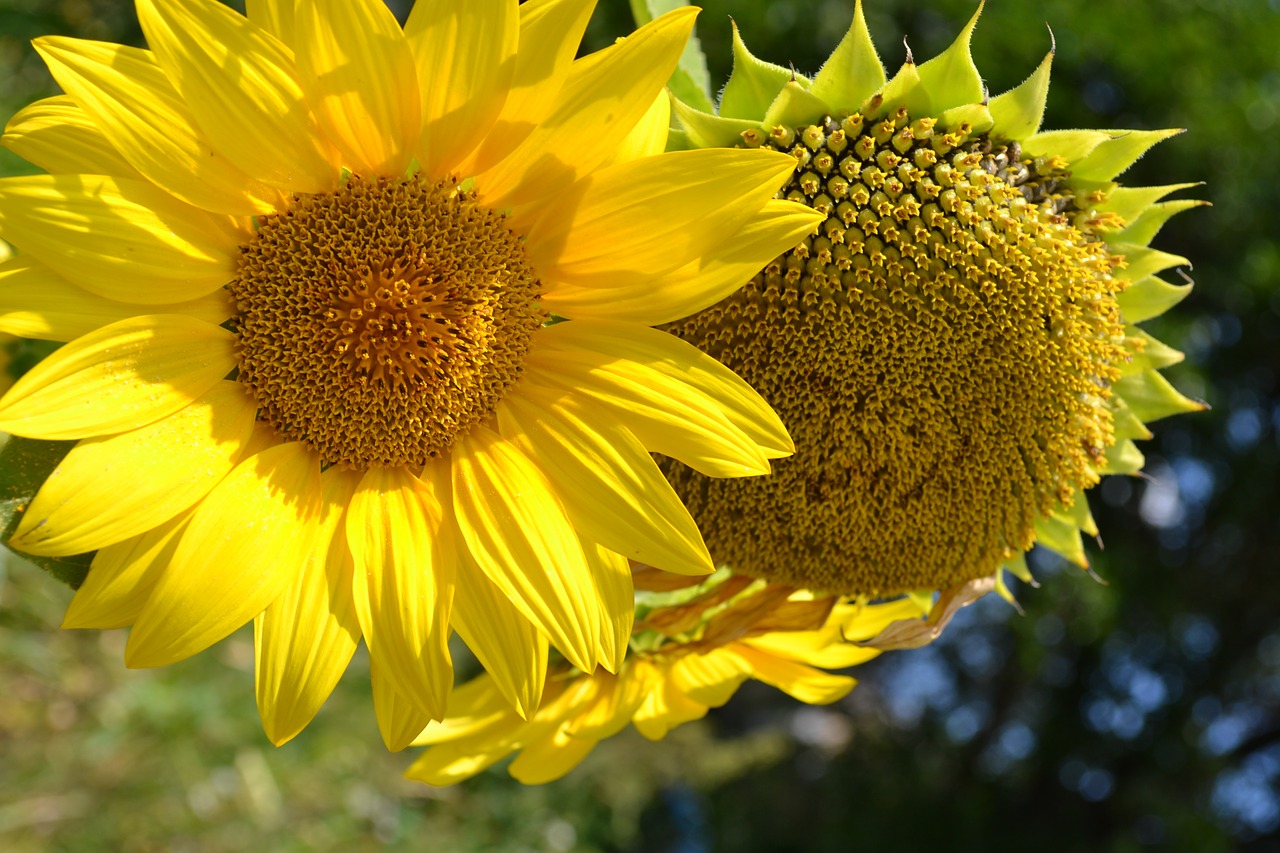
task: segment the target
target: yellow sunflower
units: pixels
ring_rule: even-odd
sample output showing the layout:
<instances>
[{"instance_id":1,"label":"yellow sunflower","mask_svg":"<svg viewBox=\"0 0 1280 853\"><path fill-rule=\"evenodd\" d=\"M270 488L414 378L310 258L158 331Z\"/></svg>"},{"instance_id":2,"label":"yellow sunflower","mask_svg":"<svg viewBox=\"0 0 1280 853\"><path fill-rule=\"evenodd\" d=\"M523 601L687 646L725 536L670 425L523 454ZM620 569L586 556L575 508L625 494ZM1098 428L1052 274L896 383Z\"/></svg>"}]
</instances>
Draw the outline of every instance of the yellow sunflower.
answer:
<instances>
[{"instance_id":1,"label":"yellow sunflower","mask_svg":"<svg viewBox=\"0 0 1280 853\"><path fill-rule=\"evenodd\" d=\"M813 78L756 59L734 29L734 67L715 114L675 99L673 144L705 150L723 146L774 149L795 157L795 171L780 197L807 204L824 217L822 226L717 305L665 327L740 373L776 408L796 441L797 453L758 481L712 481L672 464L663 469L698 521L716 560L744 574L828 593L877 596L953 587L988 576L1007 597L1001 567L1029 580L1023 554L1038 543L1087 568L1080 534L1097 535L1083 493L1105 474L1136 474L1144 461L1133 440L1150 437L1146 422L1204 407L1176 392L1158 371L1182 357L1135 325L1175 305L1191 288L1165 282L1156 274L1188 261L1147 246L1167 218L1202 202L1158 200L1191 184L1128 188L1114 178L1172 130L1039 130L1049 85L1052 51L1024 84L990 98L968 49L981 6L949 49L922 65L908 60L890 80L876 54L858 3L851 29Z\"/></svg>"},{"instance_id":2,"label":"yellow sunflower","mask_svg":"<svg viewBox=\"0 0 1280 853\"><path fill-rule=\"evenodd\" d=\"M946 52L919 67L911 59L889 80L870 40L859 3L849 32L816 77L763 62L749 53L734 27L734 71L713 113L674 98L673 146L770 148L793 156L796 168L780 196L809 206L824 217L819 228L718 304L666 327L740 372L776 407L797 442L796 455L776 462L771 478L714 481L666 462L663 469L702 526L721 572L705 583L637 574L637 619L631 654L616 675L557 669L548 675L548 704L527 722L503 706L487 676L459 689L446 721L426 729L416 742L430 747L407 774L436 785L460 781L520 749L509 771L526 783L556 779L628 722L654 738L726 701L746 678L764 679L806 702L833 702L853 686L852 680L813 669L851 666L882 650L919 647L936 639L957 610L994 590L1012 600L1002 575L1006 569L1030 581L1023 553L1038 543L1087 568L1081 533L1096 535L1083 492L1106 474L1136 474L1144 461L1133 440L1151 437L1144 423L1203 406L1178 394L1158 372L1182 356L1134 325L1176 305L1191 289L1160 280L1157 273L1187 261L1147 246L1167 219L1202 202L1159 200L1188 185L1123 188L1113 178L1171 131L1040 131L1052 53L1023 85L989 99L968 50L976 15ZM653 584L677 597L654 602ZM802 624L821 611L820 627Z\"/></svg>"},{"instance_id":3,"label":"yellow sunflower","mask_svg":"<svg viewBox=\"0 0 1280 853\"><path fill-rule=\"evenodd\" d=\"M928 615L929 605L906 597L891 602L863 603L824 598L720 571L707 580L671 577L650 569L635 573L640 614L631 654L617 674L599 670L590 675L563 665L549 671L543 706L526 721L510 706L490 676L482 675L454 691L446 720L429 725L413 742L429 747L406 772L406 777L440 786L463 781L517 751L521 753L507 769L519 781L533 785L551 781L572 770L601 741L621 732L629 723L650 740L660 740L672 729L724 704L747 679L760 680L808 704L827 704L843 698L856 685L853 678L823 671L851 667L877 656L879 649L863 644L894 624Z\"/></svg>"},{"instance_id":4,"label":"yellow sunflower","mask_svg":"<svg viewBox=\"0 0 1280 853\"><path fill-rule=\"evenodd\" d=\"M810 209L773 199L794 165L783 153L720 150L663 154L669 113L662 89L690 34L695 11L675 10L601 52L573 59L594 0L420 0L402 29L380 0L250 1L244 17L213 0L137 0L148 50L56 37L34 42L65 94L33 104L10 120L2 143L49 174L0 180L0 234L18 253L0 267L0 331L67 342L0 398L0 429L29 439L79 441L36 495L9 544L37 556L98 552L63 622L66 627L131 627L125 663L139 668L165 665L198 652L254 619L257 699L268 737L279 744L298 734L328 696L362 636L370 652L378 719L390 747L444 714L453 678L447 638L456 629L488 669L506 700L527 715L539 706L549 642L582 671L620 668L634 617L629 557L677 574L702 575L714 568L696 527L648 453L661 452L716 477L763 474L793 447L776 415L743 381L689 344L653 328L716 302L821 220Z\"/></svg>"}]
</instances>

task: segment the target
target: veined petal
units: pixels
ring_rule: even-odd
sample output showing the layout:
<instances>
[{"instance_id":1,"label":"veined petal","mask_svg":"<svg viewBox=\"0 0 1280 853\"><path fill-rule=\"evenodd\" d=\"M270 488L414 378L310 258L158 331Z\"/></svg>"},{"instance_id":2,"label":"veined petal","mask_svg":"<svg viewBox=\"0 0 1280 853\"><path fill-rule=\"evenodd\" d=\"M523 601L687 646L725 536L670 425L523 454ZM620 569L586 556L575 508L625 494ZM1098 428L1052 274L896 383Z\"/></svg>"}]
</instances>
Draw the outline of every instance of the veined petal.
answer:
<instances>
[{"instance_id":1,"label":"veined petal","mask_svg":"<svg viewBox=\"0 0 1280 853\"><path fill-rule=\"evenodd\" d=\"M294 42L296 10L296 0L246 0L246 17L291 49Z\"/></svg>"},{"instance_id":2,"label":"veined petal","mask_svg":"<svg viewBox=\"0 0 1280 853\"><path fill-rule=\"evenodd\" d=\"M432 715L422 709L419 704L398 692L376 661L370 661L370 672L375 714L381 736L387 749L392 752L399 752L413 743L414 739L433 719Z\"/></svg>"},{"instance_id":3,"label":"veined petal","mask_svg":"<svg viewBox=\"0 0 1280 853\"><path fill-rule=\"evenodd\" d=\"M470 175L490 169L523 142L554 108L556 97L567 76L596 0L528 0L519 5L519 33L514 78L502 109L492 129L459 168L459 174Z\"/></svg>"},{"instance_id":4,"label":"veined petal","mask_svg":"<svg viewBox=\"0 0 1280 853\"><path fill-rule=\"evenodd\" d=\"M862 663L879 655L878 649L853 644L823 637L823 631L798 631L793 632L777 632L742 640L741 643L769 655L828 669L843 669Z\"/></svg>"},{"instance_id":5,"label":"veined petal","mask_svg":"<svg viewBox=\"0 0 1280 853\"><path fill-rule=\"evenodd\" d=\"M570 394L537 386L526 380L497 409L501 435L518 446L541 470L564 505L575 527L589 538L629 558L659 568L682 574L708 574L715 569L697 526L643 445L620 424L590 422Z\"/></svg>"},{"instance_id":6,"label":"veined petal","mask_svg":"<svg viewBox=\"0 0 1280 853\"><path fill-rule=\"evenodd\" d=\"M765 472L748 470L756 460L787 456L795 449L781 422L765 401L739 377L699 349L666 333L630 324L574 321L541 330L530 353L529 365L559 384L570 380L584 396L624 411L627 426L649 449L668 455L706 457L714 468L716 458L730 463L723 477ZM654 434L649 422L672 427L662 445L685 444L696 434L703 449L676 455L651 445L646 437ZM677 422L697 415L697 421ZM677 433L689 437L677 440Z\"/></svg>"},{"instance_id":7,"label":"veined petal","mask_svg":"<svg viewBox=\"0 0 1280 853\"><path fill-rule=\"evenodd\" d=\"M70 97L63 95L43 99L26 107L13 116L8 123L0 144L51 174L100 174L139 180L142 176L120 154L102 131Z\"/></svg>"},{"instance_id":8,"label":"veined petal","mask_svg":"<svg viewBox=\"0 0 1280 853\"><path fill-rule=\"evenodd\" d=\"M492 678L482 674L459 686L450 695L448 715L444 720L430 723L413 741L413 745L421 746L461 739L484 731L515 715L513 710Z\"/></svg>"},{"instance_id":9,"label":"veined petal","mask_svg":"<svg viewBox=\"0 0 1280 853\"><path fill-rule=\"evenodd\" d=\"M185 204L149 183L94 175L38 175L0 179L0 236L73 282L109 299L146 304L162 304L192 300L223 287L235 275L235 257L245 237L227 217L218 217Z\"/></svg>"},{"instance_id":10,"label":"veined petal","mask_svg":"<svg viewBox=\"0 0 1280 853\"><path fill-rule=\"evenodd\" d=\"M274 602L255 619L255 690L260 716L269 739L278 747L296 736L312 719L333 690L353 656L362 632L353 604L353 562L345 536L344 514L361 476L356 472L342 471L335 466L321 475L322 503L314 546L294 579Z\"/></svg>"},{"instance_id":11,"label":"veined petal","mask_svg":"<svg viewBox=\"0 0 1280 853\"><path fill-rule=\"evenodd\" d=\"M518 748L519 738L529 724L512 712L498 723L484 730L481 736L438 744L425 751L405 772L404 777L438 786L444 786L463 781L481 772L504 758Z\"/></svg>"},{"instance_id":12,"label":"veined petal","mask_svg":"<svg viewBox=\"0 0 1280 853\"><path fill-rule=\"evenodd\" d=\"M625 557L595 543L583 540L582 545L602 606L598 658L602 667L612 673L619 672L624 663L634 622L634 590L629 563Z\"/></svg>"},{"instance_id":13,"label":"veined petal","mask_svg":"<svg viewBox=\"0 0 1280 853\"><path fill-rule=\"evenodd\" d=\"M475 563L468 552L459 556L459 575L451 622L453 626L490 675L494 684L501 690L503 700L513 706L522 718L530 718L539 706L545 681L548 650L547 640ZM455 713L454 702L449 702L449 716Z\"/></svg>"},{"instance_id":14,"label":"veined petal","mask_svg":"<svg viewBox=\"0 0 1280 853\"><path fill-rule=\"evenodd\" d=\"M291 51L273 35L215 0L138 0L139 19L151 48L184 101L196 108L195 119L218 152L252 177L290 192L320 193L335 188L340 171L315 118L311 114L296 74ZM292 2L274 2L276 22L282 24L292 18Z\"/></svg>"},{"instance_id":15,"label":"veined petal","mask_svg":"<svg viewBox=\"0 0 1280 853\"><path fill-rule=\"evenodd\" d=\"M402 467L371 468L363 477L347 512L346 533L355 566L355 607L370 655L395 692L410 700L431 719L441 719L445 714L454 674L447 644L454 592L456 559L448 525L444 525L440 500L427 481L419 479Z\"/></svg>"},{"instance_id":16,"label":"veined petal","mask_svg":"<svg viewBox=\"0 0 1280 853\"><path fill-rule=\"evenodd\" d=\"M628 135L624 138L616 151L601 164L601 168L661 154L666 148L671 120L671 98L665 90L656 97L653 104Z\"/></svg>"},{"instance_id":17,"label":"veined petal","mask_svg":"<svg viewBox=\"0 0 1280 853\"><path fill-rule=\"evenodd\" d=\"M742 657L725 648L718 648L704 654L689 654L678 659L671 667L670 679L674 687L694 701L712 707L720 707L728 701L740 686L751 674L751 668Z\"/></svg>"},{"instance_id":18,"label":"veined petal","mask_svg":"<svg viewBox=\"0 0 1280 853\"><path fill-rule=\"evenodd\" d=\"M181 534L195 509L191 509L140 535L101 549L94 558L87 576L68 606L61 627L67 629L110 629L124 627L135 621L176 550Z\"/></svg>"},{"instance_id":19,"label":"veined petal","mask_svg":"<svg viewBox=\"0 0 1280 853\"><path fill-rule=\"evenodd\" d=\"M317 0L297 6L295 50L299 74L308 100L324 132L343 156L343 164L364 177L401 175L416 152L421 132L421 100L413 55L397 21L382 0Z\"/></svg>"},{"instance_id":20,"label":"veined petal","mask_svg":"<svg viewBox=\"0 0 1280 853\"><path fill-rule=\"evenodd\" d=\"M743 658L752 669L752 677L777 688L806 704L827 704L837 701L849 693L857 682L851 677L833 675L797 662L774 657L742 643L735 643L725 647Z\"/></svg>"},{"instance_id":21,"label":"veined petal","mask_svg":"<svg viewBox=\"0 0 1280 853\"><path fill-rule=\"evenodd\" d=\"M507 768L513 778L527 785L543 784L560 778L576 767L594 748L596 741L572 735L562 726L551 733L526 744L520 753Z\"/></svg>"},{"instance_id":22,"label":"veined petal","mask_svg":"<svg viewBox=\"0 0 1280 853\"><path fill-rule=\"evenodd\" d=\"M418 159L424 173L434 181L447 175L493 127L510 90L516 67L520 17L518 0L471 0L465 3L445 2L416 2L403 30L416 62L421 93L423 130Z\"/></svg>"},{"instance_id":23,"label":"veined petal","mask_svg":"<svg viewBox=\"0 0 1280 853\"><path fill-rule=\"evenodd\" d=\"M621 279L611 276L576 285L558 282L542 297L543 305L558 315L573 319L625 320L645 325L659 325L681 319L711 306L738 290L768 263L795 246L824 220L824 215L804 205L782 200L769 200L762 209L735 233L732 239L683 266L658 276Z\"/></svg>"},{"instance_id":24,"label":"veined petal","mask_svg":"<svg viewBox=\"0 0 1280 853\"><path fill-rule=\"evenodd\" d=\"M611 281L610 286L636 285L691 262L718 246L753 218L795 170L795 159L781 152L703 149L670 153L623 163L598 171L543 203L540 217L528 233L528 252L553 297L559 284L587 287L600 280Z\"/></svg>"},{"instance_id":25,"label":"veined petal","mask_svg":"<svg viewBox=\"0 0 1280 853\"><path fill-rule=\"evenodd\" d=\"M265 610L294 580L313 545L321 502L319 457L299 442L274 446L242 462L205 497L195 511L173 557L135 623L125 650L126 664L135 668L167 665L190 656L220 640Z\"/></svg>"},{"instance_id":26,"label":"veined petal","mask_svg":"<svg viewBox=\"0 0 1280 853\"><path fill-rule=\"evenodd\" d=\"M537 128L521 145L477 178L477 185L486 203L501 207L528 205L592 171L614 152L651 105L676 66L693 26L696 10L685 7L668 13L639 29L624 40L574 64L553 105Z\"/></svg>"},{"instance_id":27,"label":"veined petal","mask_svg":"<svg viewBox=\"0 0 1280 853\"><path fill-rule=\"evenodd\" d=\"M86 553L142 533L165 522L201 499L232 469L253 429L257 406L238 383L220 380L204 395L173 414L141 428L113 436L81 440L49 476L24 515L9 544L30 554L63 555Z\"/></svg>"},{"instance_id":28,"label":"veined petal","mask_svg":"<svg viewBox=\"0 0 1280 853\"><path fill-rule=\"evenodd\" d=\"M205 210L234 215L254 215L274 212L281 202L278 192L248 175L213 148L196 127L188 107L149 51L120 45L57 37L44 37L33 42L59 84L93 120L120 153L142 175L177 198ZM147 1L138 6L145 28Z\"/></svg>"},{"instance_id":29,"label":"veined petal","mask_svg":"<svg viewBox=\"0 0 1280 853\"><path fill-rule=\"evenodd\" d=\"M184 314L214 325L222 323L235 312L227 291L219 290L194 300L170 305L144 306L111 300L74 285L38 262L25 256L0 263L0 332L41 340L69 341L112 323L145 313Z\"/></svg>"},{"instance_id":30,"label":"veined petal","mask_svg":"<svg viewBox=\"0 0 1280 853\"><path fill-rule=\"evenodd\" d=\"M66 344L30 370L0 400L0 430L31 438L75 439L112 434L144 426L178 411L205 393L233 369L236 363L234 334L219 327L180 314L132 317L97 330Z\"/></svg>"},{"instance_id":31,"label":"veined petal","mask_svg":"<svg viewBox=\"0 0 1280 853\"><path fill-rule=\"evenodd\" d=\"M640 734L650 740L661 740L672 728L707 715L708 706L692 699L676 688L672 681L668 670L662 677L654 682L653 686L637 708L632 720L633 724Z\"/></svg>"},{"instance_id":32,"label":"veined petal","mask_svg":"<svg viewBox=\"0 0 1280 853\"><path fill-rule=\"evenodd\" d=\"M453 504L461 536L477 565L577 668L589 673L596 668L602 603L572 524L544 475L516 447L480 425L455 444L453 455Z\"/></svg>"}]
</instances>

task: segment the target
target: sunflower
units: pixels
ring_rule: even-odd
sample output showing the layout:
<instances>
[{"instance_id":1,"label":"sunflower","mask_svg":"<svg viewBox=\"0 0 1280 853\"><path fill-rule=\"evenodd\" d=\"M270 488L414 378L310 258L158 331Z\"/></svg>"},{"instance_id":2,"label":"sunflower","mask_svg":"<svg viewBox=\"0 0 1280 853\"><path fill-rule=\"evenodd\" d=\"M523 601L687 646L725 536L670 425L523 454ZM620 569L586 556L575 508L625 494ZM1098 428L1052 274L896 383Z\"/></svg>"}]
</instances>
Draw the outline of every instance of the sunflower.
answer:
<instances>
[{"instance_id":1,"label":"sunflower","mask_svg":"<svg viewBox=\"0 0 1280 853\"><path fill-rule=\"evenodd\" d=\"M1135 325L1167 310L1190 291L1156 275L1187 260L1147 246L1167 218L1202 202L1158 200L1191 184L1129 188L1114 179L1147 149L1178 131L1039 130L1049 85L1052 51L1024 84L989 98L968 48L981 6L948 50L920 65L911 56L890 80L878 59L858 3L851 28L815 77L805 77L752 56L734 27L734 67L715 114L675 99L672 110L681 126L671 143L694 149L741 147L781 151L796 158L793 176L779 196L808 205L825 218L818 230L772 261L744 287L716 305L665 327L735 369L777 409L798 450L763 480L711 481L672 463L663 468L706 534L712 556L741 574L832 594L875 596L954 588L987 576L1010 601L1002 568L1030 580L1023 554L1038 543L1087 568L1081 534L1097 535L1084 492L1106 474L1137 474L1144 461L1133 440L1151 437L1146 423L1203 406L1177 393L1158 371L1183 357Z\"/></svg>"},{"instance_id":2,"label":"sunflower","mask_svg":"<svg viewBox=\"0 0 1280 853\"><path fill-rule=\"evenodd\" d=\"M510 706L490 676L482 675L454 691L446 720L429 725L413 742L429 747L406 772L406 777L438 786L461 782L519 750L507 772L525 784L540 784L562 777L587 756L597 743L632 725L645 737L657 741L678 725L703 717L710 708L722 706L747 679L759 680L809 704L828 704L844 697L856 685L853 678L824 671L845 668L873 659L880 650L865 643L890 626L928 614L929 604L909 597L874 603L838 600L748 579L723 569L708 579L678 578L645 568L635 575L639 616L631 653L617 674L599 670L590 675L563 664L550 670L542 708L526 720Z\"/></svg>"},{"instance_id":3,"label":"sunflower","mask_svg":"<svg viewBox=\"0 0 1280 853\"><path fill-rule=\"evenodd\" d=\"M11 119L2 143L49 174L0 180L0 234L18 253L0 268L0 330L66 343L0 398L0 429L29 439L78 441L33 499L9 544L31 555L97 554L65 617L64 627L132 627L124 657L130 667L156 667L187 658L254 620L257 699L268 737L279 745L299 733L326 699L362 637L368 646L379 722L391 748L444 714L453 679L447 636L456 629L488 669L502 695L524 715L539 707L549 644L582 672L620 668L634 613L628 558L687 576L714 570L698 530L648 453L661 452L714 476L760 475L793 447L776 415L743 381L691 345L653 327L715 303L821 220L811 209L773 198L794 165L780 152L713 150L664 154L669 107L662 90L691 32L695 10L675 10L601 52L574 60L593 0L418 1L402 29L380 0L250 1L244 17L213 0L137 0L146 49L56 37L34 42L65 94L35 103Z\"/></svg>"}]
</instances>

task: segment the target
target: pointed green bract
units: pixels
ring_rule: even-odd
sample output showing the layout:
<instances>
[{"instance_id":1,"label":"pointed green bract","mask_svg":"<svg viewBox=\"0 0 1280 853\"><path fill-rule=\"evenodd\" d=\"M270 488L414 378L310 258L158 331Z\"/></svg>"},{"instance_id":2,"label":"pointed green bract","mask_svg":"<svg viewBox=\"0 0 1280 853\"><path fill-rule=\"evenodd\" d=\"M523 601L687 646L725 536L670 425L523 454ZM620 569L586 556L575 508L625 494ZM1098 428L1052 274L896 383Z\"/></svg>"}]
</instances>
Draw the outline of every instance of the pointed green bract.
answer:
<instances>
[{"instance_id":1,"label":"pointed green bract","mask_svg":"<svg viewBox=\"0 0 1280 853\"><path fill-rule=\"evenodd\" d=\"M1049 52L1032 74L1022 84L990 100L989 109L996 126L1000 129L1000 138L1021 141L1036 133L1042 121L1047 99L1053 53Z\"/></svg>"},{"instance_id":2,"label":"pointed green bract","mask_svg":"<svg viewBox=\"0 0 1280 853\"><path fill-rule=\"evenodd\" d=\"M870 36L863 13L861 0L857 1L852 25L814 79L810 92L836 110L843 105L860 105L883 87L887 78L882 64Z\"/></svg>"},{"instance_id":3,"label":"pointed green bract","mask_svg":"<svg viewBox=\"0 0 1280 853\"><path fill-rule=\"evenodd\" d=\"M920 66L918 72L922 84L929 91L935 110L944 111L957 106L982 102L986 94L982 79L973 61L970 50L970 40L984 4L980 3L974 14L951 46L941 54Z\"/></svg>"},{"instance_id":4,"label":"pointed green bract","mask_svg":"<svg viewBox=\"0 0 1280 853\"><path fill-rule=\"evenodd\" d=\"M732 27L733 35L733 70L722 94L719 111L721 115L732 118L749 119L762 117L786 84L798 78L793 70L759 60L750 53L742 39L735 22Z\"/></svg>"},{"instance_id":5,"label":"pointed green bract","mask_svg":"<svg viewBox=\"0 0 1280 853\"><path fill-rule=\"evenodd\" d=\"M1085 180L1110 180L1123 172L1158 142L1183 132L1181 128L1151 131L1117 131L1112 133L1112 138L1101 143L1079 162L1073 162L1073 173L1077 178Z\"/></svg>"}]
</instances>

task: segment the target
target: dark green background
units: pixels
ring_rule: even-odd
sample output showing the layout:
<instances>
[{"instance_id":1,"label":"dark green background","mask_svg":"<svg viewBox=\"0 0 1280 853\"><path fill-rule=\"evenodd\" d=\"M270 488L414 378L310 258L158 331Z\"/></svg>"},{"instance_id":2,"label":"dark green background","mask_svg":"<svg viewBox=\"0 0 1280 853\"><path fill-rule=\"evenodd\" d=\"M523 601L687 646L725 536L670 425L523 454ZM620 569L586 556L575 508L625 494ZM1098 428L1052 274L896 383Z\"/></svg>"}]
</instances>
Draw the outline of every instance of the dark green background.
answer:
<instances>
[{"instance_id":1,"label":"dark green background","mask_svg":"<svg viewBox=\"0 0 1280 853\"><path fill-rule=\"evenodd\" d=\"M936 647L886 656L858 671L862 686L830 709L804 708L761 686L745 689L727 708L653 746L631 733L601 746L578 771L549 787L523 788L496 769L457 789L435 790L397 780L409 757L384 755L374 727L362 658L311 729L279 751L265 743L252 706L252 640L245 631L198 658L153 674L123 670L121 633L62 633L55 629L69 594L28 566L11 561L0 590L0 840L5 849L370 849L387 843L438 850L843 850L855 849L1272 850L1280 816L1280 579L1278 345L1280 322L1276 133L1280 118L1280 4L1258 0L1054 0L1033 4L996 0L985 13L974 38L974 55L993 93L1021 82L1048 49L1050 24L1058 47L1046 127L1190 128L1154 150L1123 177L1133 185L1204 181L1200 195L1215 205L1174 218L1154 245L1194 259L1197 289L1186 303L1147 327L1189 355L1170 375L1183 392L1210 402L1213 411L1157 423L1145 480L1110 480L1091 495L1105 545L1090 550L1105 587L1052 560L1034 560L1041 589L1018 588L1025 617L993 599L969 609ZM698 26L717 82L727 75L730 13L760 57L813 72L847 26L853 2L709 1ZM44 32L133 41L140 37L128 6L105 0L0 0L0 111L5 115L51 86L24 40ZM942 51L976 6L962 0L869 0L867 17L886 64L897 67L905 34L918 61ZM595 48L629 29L624 0L603 0L588 37Z\"/></svg>"}]
</instances>

